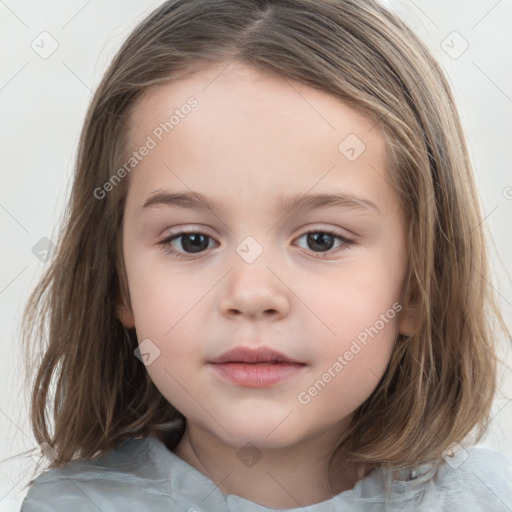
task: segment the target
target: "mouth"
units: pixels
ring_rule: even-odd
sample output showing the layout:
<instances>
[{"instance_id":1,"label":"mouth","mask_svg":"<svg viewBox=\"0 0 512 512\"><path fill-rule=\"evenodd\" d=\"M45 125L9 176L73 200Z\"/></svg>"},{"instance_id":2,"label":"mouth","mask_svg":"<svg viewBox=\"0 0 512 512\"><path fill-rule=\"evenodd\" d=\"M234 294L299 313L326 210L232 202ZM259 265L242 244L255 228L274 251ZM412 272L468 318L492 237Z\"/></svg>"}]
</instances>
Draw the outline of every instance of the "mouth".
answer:
<instances>
[{"instance_id":1,"label":"mouth","mask_svg":"<svg viewBox=\"0 0 512 512\"><path fill-rule=\"evenodd\" d=\"M216 375L223 381L236 386L254 388L265 388L272 387L299 376L304 370L307 364L291 358L272 349L265 347L261 347L257 349L251 349L244 347L239 347L224 354L209 362L210 366Z\"/></svg>"},{"instance_id":2,"label":"mouth","mask_svg":"<svg viewBox=\"0 0 512 512\"><path fill-rule=\"evenodd\" d=\"M268 347L249 348L249 347L240 346L229 351L210 361L209 362L213 364L224 364L231 363L263 365L280 364L306 364L303 362L285 355L275 350Z\"/></svg>"},{"instance_id":3,"label":"mouth","mask_svg":"<svg viewBox=\"0 0 512 512\"><path fill-rule=\"evenodd\" d=\"M253 363L231 362L229 363L222 363L210 364L216 375L224 381L237 386L253 388L266 388L274 386L299 376L307 365L303 364L285 362L277 363Z\"/></svg>"}]
</instances>

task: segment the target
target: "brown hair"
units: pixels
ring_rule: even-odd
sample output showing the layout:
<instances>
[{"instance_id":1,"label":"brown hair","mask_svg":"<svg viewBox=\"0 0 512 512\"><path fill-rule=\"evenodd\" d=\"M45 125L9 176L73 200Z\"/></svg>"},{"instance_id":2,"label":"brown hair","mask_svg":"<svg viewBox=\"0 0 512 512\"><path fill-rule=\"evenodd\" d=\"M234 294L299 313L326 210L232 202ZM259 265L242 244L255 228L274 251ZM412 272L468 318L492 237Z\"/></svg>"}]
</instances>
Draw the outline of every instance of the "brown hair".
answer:
<instances>
[{"instance_id":1,"label":"brown hair","mask_svg":"<svg viewBox=\"0 0 512 512\"><path fill-rule=\"evenodd\" d=\"M49 465L55 468L75 459L96 457L129 437L163 436L171 422L184 422L183 416L160 394L133 350L138 346L134 328L127 331L115 315L118 304L130 304L122 253L122 220L128 180L124 179L102 199L95 199L94 191L110 179L126 158L127 120L136 99L152 85L184 76L206 65L233 61L331 93L376 121L384 133L390 149L392 180L409 223L408 238L410 268L406 292L417 313L417 331L408 337L399 334L387 371L370 397L357 409L352 425L335 448L353 462L407 468L438 459L450 443L463 441L476 429L474 443L485 433L496 385L497 363L493 317L507 333L490 285L481 213L465 139L447 80L426 47L399 18L372 0L168 0L153 12L129 36L107 70L89 108L81 136L72 191L55 257L28 301L24 319L24 338L29 378L37 367L31 390L31 420L36 442L52 445L59 457ZM48 406L53 401L54 432L48 432ZM39 347L42 357L33 358L29 348Z\"/></svg>"}]
</instances>

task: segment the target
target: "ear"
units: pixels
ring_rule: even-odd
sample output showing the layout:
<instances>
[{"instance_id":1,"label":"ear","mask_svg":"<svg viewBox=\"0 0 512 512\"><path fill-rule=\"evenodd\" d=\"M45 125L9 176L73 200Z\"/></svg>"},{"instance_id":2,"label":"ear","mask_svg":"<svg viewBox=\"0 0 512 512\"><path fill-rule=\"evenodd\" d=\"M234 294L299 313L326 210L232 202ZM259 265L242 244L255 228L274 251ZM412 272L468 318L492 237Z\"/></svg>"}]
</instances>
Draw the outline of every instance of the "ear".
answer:
<instances>
[{"instance_id":1,"label":"ear","mask_svg":"<svg viewBox=\"0 0 512 512\"><path fill-rule=\"evenodd\" d=\"M132 309L124 304L120 304L117 306L116 315L117 317L126 328L135 328L135 322L133 313Z\"/></svg>"},{"instance_id":2,"label":"ear","mask_svg":"<svg viewBox=\"0 0 512 512\"><path fill-rule=\"evenodd\" d=\"M418 313L416 308L416 304L410 303L404 306L399 315L398 321L399 333L407 337L412 336L417 329L419 324L418 317Z\"/></svg>"},{"instance_id":3,"label":"ear","mask_svg":"<svg viewBox=\"0 0 512 512\"><path fill-rule=\"evenodd\" d=\"M402 309L399 314L398 323L399 333L408 337L413 335L419 327L419 312L417 306L416 292L413 290L408 295L402 303Z\"/></svg>"}]
</instances>

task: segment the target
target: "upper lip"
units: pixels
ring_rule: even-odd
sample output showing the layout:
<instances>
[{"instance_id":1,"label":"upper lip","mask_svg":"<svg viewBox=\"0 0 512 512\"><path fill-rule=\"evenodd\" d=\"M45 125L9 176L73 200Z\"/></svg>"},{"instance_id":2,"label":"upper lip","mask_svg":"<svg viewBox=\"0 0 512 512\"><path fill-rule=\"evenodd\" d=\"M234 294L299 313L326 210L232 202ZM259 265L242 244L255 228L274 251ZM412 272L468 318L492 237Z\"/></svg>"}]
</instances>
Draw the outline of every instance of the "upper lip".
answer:
<instances>
[{"instance_id":1,"label":"upper lip","mask_svg":"<svg viewBox=\"0 0 512 512\"><path fill-rule=\"evenodd\" d=\"M271 362L283 362L305 364L305 363L291 358L279 352L268 347L260 347L251 349L247 347L239 346L222 354L209 362L217 364L221 363L238 362L248 363Z\"/></svg>"}]
</instances>

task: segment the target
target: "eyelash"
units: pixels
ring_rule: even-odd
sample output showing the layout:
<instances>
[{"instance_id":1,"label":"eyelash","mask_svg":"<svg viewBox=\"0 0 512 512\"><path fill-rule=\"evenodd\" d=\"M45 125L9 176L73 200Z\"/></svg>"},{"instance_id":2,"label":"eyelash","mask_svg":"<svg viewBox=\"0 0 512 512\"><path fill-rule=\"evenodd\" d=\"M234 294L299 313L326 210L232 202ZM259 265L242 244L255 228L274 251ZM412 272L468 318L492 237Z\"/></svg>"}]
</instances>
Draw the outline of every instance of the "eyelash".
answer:
<instances>
[{"instance_id":1,"label":"eyelash","mask_svg":"<svg viewBox=\"0 0 512 512\"><path fill-rule=\"evenodd\" d=\"M181 231L172 234L159 242L158 243L166 253L171 254L181 259L190 259L190 256L194 256L194 253L189 253L189 256L183 254L171 248L171 242L176 239L184 235L188 235L192 234L203 235L213 240L213 238L199 231ZM349 249L355 242L334 232L327 230L314 230L303 233L298 239L299 239L308 234L315 233L320 233L332 236L342 242L342 245L335 250L330 249L325 252L318 252L310 251L314 254L319 254L314 258L321 259L326 257L322 255L328 255L334 252ZM195 253L196 254L202 254L200 253Z\"/></svg>"}]
</instances>

